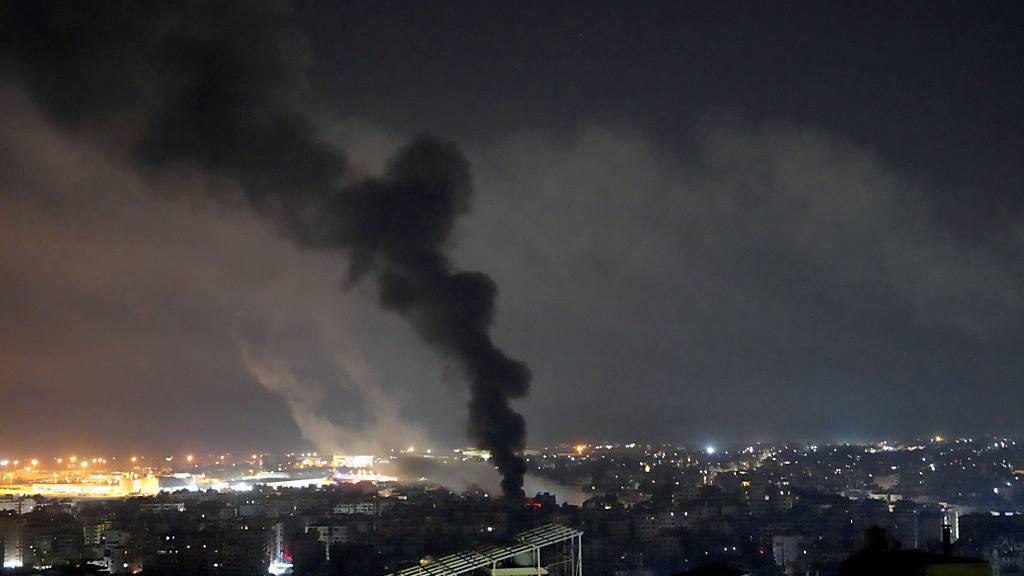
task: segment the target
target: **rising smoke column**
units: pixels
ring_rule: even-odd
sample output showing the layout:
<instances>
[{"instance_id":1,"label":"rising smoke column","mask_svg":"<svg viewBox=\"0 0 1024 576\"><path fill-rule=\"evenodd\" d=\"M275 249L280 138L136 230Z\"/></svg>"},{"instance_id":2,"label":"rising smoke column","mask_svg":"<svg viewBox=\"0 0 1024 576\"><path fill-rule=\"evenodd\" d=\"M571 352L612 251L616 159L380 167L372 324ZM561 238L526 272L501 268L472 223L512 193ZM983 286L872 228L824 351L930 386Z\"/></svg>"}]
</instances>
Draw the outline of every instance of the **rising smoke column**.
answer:
<instances>
[{"instance_id":1,"label":"rising smoke column","mask_svg":"<svg viewBox=\"0 0 1024 576\"><path fill-rule=\"evenodd\" d=\"M530 370L498 349L490 337L498 288L486 274L455 270L447 252L456 219L469 211L472 190L467 162L453 144L419 137L401 149L380 177L359 180L349 173L343 152L319 140L302 107L308 56L288 5L275 2L62 2L3 2L0 14L0 74L19 79L36 104L62 126L130 155L147 172L158 174L180 169L195 170L236 185L257 212L303 248L344 251L350 259L349 283L371 277L378 284L380 305L405 317L424 341L461 365L470 384L469 435L481 448L488 449L503 478L502 485L507 496L521 496L525 464L520 455L525 443L525 421L509 404L529 391Z\"/></svg>"}]
</instances>

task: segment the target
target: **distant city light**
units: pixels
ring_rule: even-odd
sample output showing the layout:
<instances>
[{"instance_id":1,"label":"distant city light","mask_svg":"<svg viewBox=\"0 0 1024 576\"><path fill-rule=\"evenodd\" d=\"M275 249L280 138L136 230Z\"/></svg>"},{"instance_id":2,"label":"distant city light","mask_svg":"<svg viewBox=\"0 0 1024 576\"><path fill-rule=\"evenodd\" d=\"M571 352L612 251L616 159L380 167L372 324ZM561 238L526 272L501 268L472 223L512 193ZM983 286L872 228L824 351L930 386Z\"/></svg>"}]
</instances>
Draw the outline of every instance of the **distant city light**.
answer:
<instances>
[{"instance_id":1,"label":"distant city light","mask_svg":"<svg viewBox=\"0 0 1024 576\"><path fill-rule=\"evenodd\" d=\"M715 454L716 450L715 446L709 445L705 447L705 452L710 455L711 455Z\"/></svg>"}]
</instances>

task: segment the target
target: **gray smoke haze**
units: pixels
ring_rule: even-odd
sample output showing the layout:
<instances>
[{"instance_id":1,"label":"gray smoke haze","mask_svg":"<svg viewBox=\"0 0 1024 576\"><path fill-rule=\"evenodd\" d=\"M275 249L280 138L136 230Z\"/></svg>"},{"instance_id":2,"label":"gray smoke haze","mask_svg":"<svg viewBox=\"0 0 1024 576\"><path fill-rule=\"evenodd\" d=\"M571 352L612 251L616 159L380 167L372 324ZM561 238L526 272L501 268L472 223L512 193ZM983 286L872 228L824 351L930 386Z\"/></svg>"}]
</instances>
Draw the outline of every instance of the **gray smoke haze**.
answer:
<instances>
[{"instance_id":1,"label":"gray smoke haze","mask_svg":"<svg viewBox=\"0 0 1024 576\"><path fill-rule=\"evenodd\" d=\"M944 27L922 40L842 18L819 30L773 13L738 23L713 10L694 20L649 19L663 28L657 35L629 36L636 18L616 11L603 35L567 10L551 27L507 27L491 10L521 13L523 6L487 3L447 24L424 2L410 20L408 2L369 17L348 5L325 17L315 2L316 27L303 23L338 90L317 83L316 127L330 144L347 152L344 182L387 171L391 159L419 129L456 127L479 193L457 226L451 252L459 268L487 270L503 289L493 336L505 348L529 360L538 384L516 407L529 415L531 444L615 441L692 442L873 439L938 434L1021 434L1024 399L1024 214L1019 209L1018 55L1009 43L991 53L992 26L977 29L986 41L950 44ZM338 291L346 254L302 249L246 205L232 178L183 161L172 172L143 166L132 152L144 129L139 115L113 113L72 130L27 99L20 79L0 89L0 388L5 399L0 441L26 457L94 451L298 450L304 434L290 416L335 427L305 426L316 448L347 440L433 447L461 447L469 393L455 360L424 347L402 317L379 308L374 281ZM863 37L881 40L874 65L836 68L828 50L805 49L828 37L841 62L859 62ZM253 367L272 368L298 391L271 392L257 383ZM719 31L769 43L736 48L757 58L722 50ZM614 58L625 36L637 40L633 58ZM306 99L301 81L280 93L293 101ZM58 415L64 427L38 426L39 413ZM301 70L309 56L299 45L288 70ZM304 392L323 400L318 404L287 402ZM908 87L909 73L925 73L930 82ZM551 22L551 13L534 11L530 23ZM115 75L94 81L99 86L127 82ZM240 341L259 364L246 366ZM660 50L675 41L683 54ZM585 41L589 52L564 49Z\"/></svg>"},{"instance_id":2,"label":"gray smoke haze","mask_svg":"<svg viewBox=\"0 0 1024 576\"><path fill-rule=\"evenodd\" d=\"M243 366L263 387L279 395L286 402L291 416L303 437L310 441L323 453L328 454L341 452L375 454L384 453L390 448L407 444L425 445L423 433L403 420L396 404L383 394L382 388L365 370L365 360L352 352L353 347L338 348L344 356L336 361L336 370L343 375L340 379L351 384L350 391L363 400L363 405L358 408L369 416L365 424L358 426L340 426L333 417L322 409L331 394L339 394L339 390L323 383L310 376L300 377L277 352L252 352L248 343L241 341L240 346Z\"/></svg>"},{"instance_id":3,"label":"gray smoke haze","mask_svg":"<svg viewBox=\"0 0 1024 576\"><path fill-rule=\"evenodd\" d=\"M421 481L446 487L451 490L462 491L476 487L496 494L501 488L501 479L495 471L494 467L481 460L452 461L442 462L432 458L403 455L394 462L395 469L388 472L407 482ZM524 490L526 494L533 495L546 492L555 496L557 502L580 506L589 495L577 486L567 486L537 475L527 473L524 478Z\"/></svg>"},{"instance_id":4,"label":"gray smoke haze","mask_svg":"<svg viewBox=\"0 0 1024 576\"><path fill-rule=\"evenodd\" d=\"M423 429L428 422L401 412L412 388L433 395L432 380L400 367L383 371L372 345L378 341L400 346L421 362L420 372L440 372L426 353L419 359L415 341L390 314L376 309L372 287L358 288L339 299L336 274L321 274L342 264L334 254L303 251L273 232L248 210L223 209L201 198L206 193L201 180L189 185L200 198L179 195L179 181L156 183L140 175L135 163L121 161L49 125L23 96L3 89L0 104L11 120L0 131L0 172L3 176L3 208L0 212L0 265L9 281L0 286L4 325L0 380L15 413L30 413L55 394L81 408L65 415L108 414L135 431L174 429L173 441L133 434L127 446L96 428L77 424L76 439L61 438L6 420L2 436L40 449L82 452L98 445L133 451L192 449L294 449L300 433L322 451L367 449L375 453L411 443L427 445ZM286 410L268 392L249 386L261 379L285 400ZM155 402L162 406L157 416L147 408ZM300 431L286 420L292 413ZM452 441L454 429L440 435Z\"/></svg>"},{"instance_id":5,"label":"gray smoke haze","mask_svg":"<svg viewBox=\"0 0 1024 576\"><path fill-rule=\"evenodd\" d=\"M460 364L470 382L469 435L475 443L491 452L508 496L521 496L525 466L519 453L525 446L525 420L510 407L510 399L524 397L531 377L526 365L505 355L490 338L497 288L486 274L455 270L446 251L456 219L468 211L472 189L467 163L451 143L417 137L396 154L381 177L356 179L350 173L343 153L320 140L303 110L304 45L285 5L205 2L170 5L142 3L92 5L13 3L3 9L5 69L21 78L34 101L60 124L118 146L156 176L191 169L235 185L252 207L298 244L309 249L343 251L349 260L348 283L353 284L370 275L377 284L380 305L405 317L428 344ZM259 370L251 360L249 366L269 388L284 392L295 410L294 380L278 371Z\"/></svg>"},{"instance_id":6,"label":"gray smoke haze","mask_svg":"<svg viewBox=\"0 0 1024 576\"><path fill-rule=\"evenodd\" d=\"M954 428L974 433L1015 427L1010 406L1021 406L1021 363L1015 342L1024 334L1024 245L1020 225L1009 231L992 230L992 244L966 241L937 221L922 184L894 169L871 150L829 133L785 123L750 124L718 120L696 127L694 149L685 154L627 126L585 124L568 136L528 130L504 138L472 159L486 196L478 206L467 233L477 240L460 247L462 262L494 262L493 274L507 290L505 306L516 313L502 317L498 334L516 350L523 350L544 377L579 383L575 386L543 385L545 401L530 404L532 422L559 421L565 429L609 430L579 440L630 437L631 427L694 440L808 438L864 439L867 433L909 435ZM539 326L558 326L560 348L537 336Z\"/></svg>"}]
</instances>

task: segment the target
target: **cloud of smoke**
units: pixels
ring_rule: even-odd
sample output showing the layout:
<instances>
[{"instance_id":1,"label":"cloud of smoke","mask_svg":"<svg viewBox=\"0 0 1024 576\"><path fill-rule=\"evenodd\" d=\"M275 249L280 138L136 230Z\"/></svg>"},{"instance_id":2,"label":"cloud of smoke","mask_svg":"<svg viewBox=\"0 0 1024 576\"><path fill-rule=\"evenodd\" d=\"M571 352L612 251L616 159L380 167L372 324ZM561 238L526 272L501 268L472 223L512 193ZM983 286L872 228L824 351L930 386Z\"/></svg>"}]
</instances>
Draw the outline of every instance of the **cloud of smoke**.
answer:
<instances>
[{"instance_id":1,"label":"cloud of smoke","mask_svg":"<svg viewBox=\"0 0 1024 576\"><path fill-rule=\"evenodd\" d=\"M23 82L35 103L55 121L78 134L87 135L134 159L139 167L158 178L187 168L227 182L241 190L255 211L300 246L308 249L343 252L350 258L349 283L370 277L377 282L380 305L403 316L425 342L461 366L470 385L469 434L476 444L491 451L507 495L520 497L525 466L519 453L525 445L525 420L511 408L510 400L526 395L531 375L525 365L502 352L490 338L497 288L486 274L456 270L447 254L455 221L469 210L472 191L467 163L453 144L418 137L397 153L380 177L356 178L341 151L321 140L303 111L304 76L308 58L301 35L291 22L289 5L276 3L192 2L169 4L139 2L90 5L29 3L6 4L0 13L3 28L1 70ZM338 439L323 420L303 416L314 400L301 397L313 392L278 363L248 359L249 368L267 387L282 393L305 432L330 443Z\"/></svg>"},{"instance_id":2,"label":"cloud of smoke","mask_svg":"<svg viewBox=\"0 0 1024 576\"><path fill-rule=\"evenodd\" d=\"M326 416L318 413L317 408L323 397L324 391L320 387L301 380L282 362L272 359L258 359L243 345L242 354L245 367L261 385L281 396L287 404L291 415L304 437L314 443L321 452L330 453L344 449L360 452L368 451L362 436L354 436L335 424Z\"/></svg>"}]
</instances>

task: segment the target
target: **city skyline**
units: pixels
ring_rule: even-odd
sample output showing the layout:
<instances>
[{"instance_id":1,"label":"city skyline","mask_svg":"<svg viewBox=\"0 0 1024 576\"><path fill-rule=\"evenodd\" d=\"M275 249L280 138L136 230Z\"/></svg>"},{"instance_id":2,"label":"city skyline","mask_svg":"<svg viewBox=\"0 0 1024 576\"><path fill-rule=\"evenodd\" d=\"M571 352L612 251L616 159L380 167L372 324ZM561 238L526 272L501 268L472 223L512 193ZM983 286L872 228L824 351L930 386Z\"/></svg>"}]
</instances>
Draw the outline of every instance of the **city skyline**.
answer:
<instances>
[{"instance_id":1,"label":"city skyline","mask_svg":"<svg viewBox=\"0 0 1024 576\"><path fill-rule=\"evenodd\" d=\"M500 497L499 475L481 451L424 451L413 448L381 455L288 453L169 457L118 462L69 456L55 466L36 460L21 468L0 460L5 481L0 482L0 532L5 570L73 572L87 564L100 573L275 574L383 574L406 568L412 572L466 571L465 556L482 566L496 561L458 550L501 551L505 569L523 566L505 546L520 546L527 534L562 533L577 537L574 569L546 573L579 575L580 558L590 575L668 576L683 568L728 564L753 575L844 574L857 564L968 564L972 574L1010 575L1024 560L1019 543L1024 525L1021 461L1024 450L1008 438L954 439L937 437L909 443L864 445L752 445L733 450L713 447L642 446L634 443L551 447L527 452L526 498ZM531 560L552 569L563 565L555 549Z\"/></svg>"}]
</instances>

